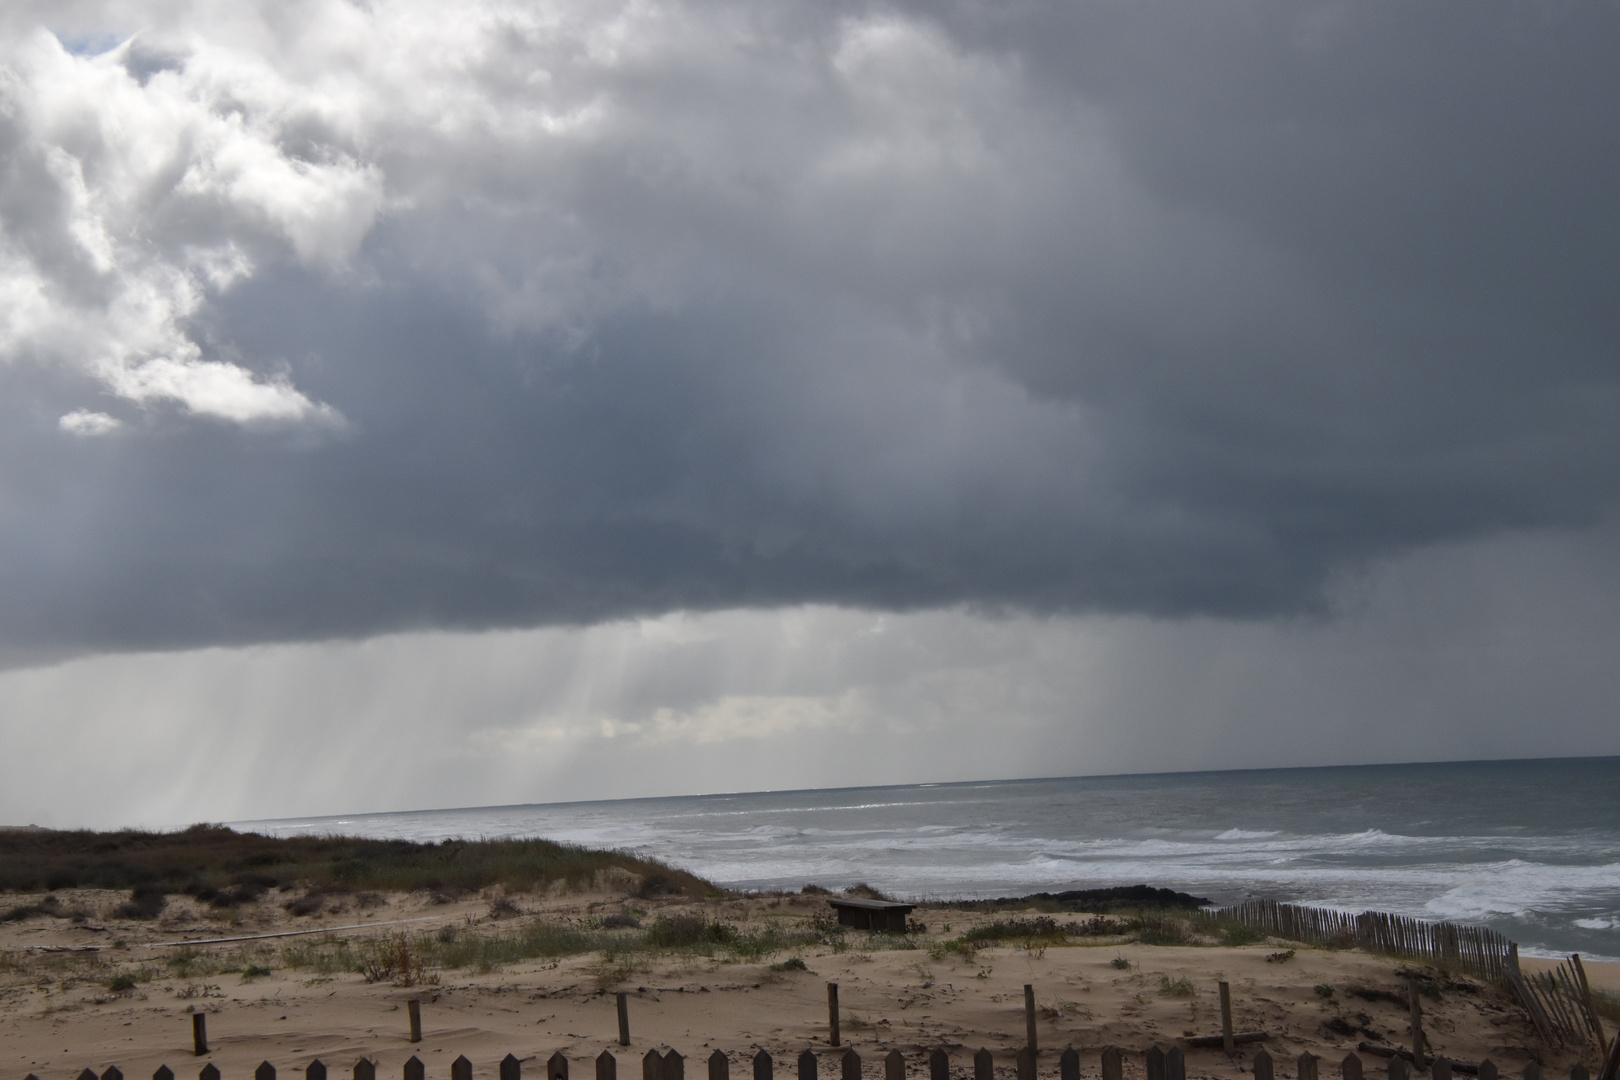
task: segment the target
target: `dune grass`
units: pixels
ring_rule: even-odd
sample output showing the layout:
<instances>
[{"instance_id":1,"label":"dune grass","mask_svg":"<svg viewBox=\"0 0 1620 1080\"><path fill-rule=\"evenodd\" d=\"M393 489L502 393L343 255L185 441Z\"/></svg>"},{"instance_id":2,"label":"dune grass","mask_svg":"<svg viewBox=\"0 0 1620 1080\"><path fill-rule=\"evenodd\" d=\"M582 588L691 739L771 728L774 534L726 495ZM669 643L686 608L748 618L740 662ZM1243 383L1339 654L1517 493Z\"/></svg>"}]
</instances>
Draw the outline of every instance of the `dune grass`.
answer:
<instances>
[{"instance_id":1,"label":"dune grass","mask_svg":"<svg viewBox=\"0 0 1620 1080\"><path fill-rule=\"evenodd\" d=\"M215 825L199 825L177 832L118 831L107 832L43 830L0 834L0 890L32 892L80 887L138 890L143 898L183 892L217 903L241 902L276 886L335 891L479 890L498 884L512 890L529 890L562 882L571 887L589 886L604 871L617 870L636 876L641 895L719 896L718 888L687 872L625 852L596 850L539 839L447 840L437 844L337 836L271 837Z\"/></svg>"}]
</instances>

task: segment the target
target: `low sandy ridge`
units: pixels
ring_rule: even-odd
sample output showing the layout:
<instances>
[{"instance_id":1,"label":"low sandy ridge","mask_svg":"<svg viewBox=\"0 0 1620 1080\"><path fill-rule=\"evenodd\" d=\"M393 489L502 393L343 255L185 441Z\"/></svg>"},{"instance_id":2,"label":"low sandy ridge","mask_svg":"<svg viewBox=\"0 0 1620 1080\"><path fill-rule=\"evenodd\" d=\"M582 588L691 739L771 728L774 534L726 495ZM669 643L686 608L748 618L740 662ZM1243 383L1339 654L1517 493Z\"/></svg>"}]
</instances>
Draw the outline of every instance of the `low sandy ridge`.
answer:
<instances>
[{"instance_id":1,"label":"low sandy ridge","mask_svg":"<svg viewBox=\"0 0 1620 1080\"><path fill-rule=\"evenodd\" d=\"M621 1077L638 1077L646 1049L674 1047L689 1059L687 1076L705 1076L700 1060L719 1047L733 1057L733 1077L751 1076L743 1059L762 1047L778 1057L778 1077L795 1076L789 1060L808 1047L823 1055L822 1077L838 1075L827 1027L826 983L839 983L843 1042L863 1055L867 1077L882 1076L881 1056L898 1047L922 1076L924 1054L944 1045L957 1071L971 1075L971 1051L987 1046L1008 1076L1024 1038L1023 985L1035 987L1043 1075L1057 1075L1057 1050L1080 1049L1084 1075L1096 1076L1101 1047L1127 1049L1126 1076L1141 1079L1143 1050L1220 1032L1217 982L1231 983L1237 1030L1265 1030L1280 1079L1297 1075L1293 1060L1304 1050L1324 1057L1323 1080L1361 1040L1402 1046L1409 1042L1404 973L1416 969L1439 996L1423 998L1426 1033L1435 1052L1464 1061L1492 1060L1514 1077L1533 1056L1561 1075L1584 1055L1541 1048L1522 1013L1494 987L1354 951L1317 950L1275 942L1238 946L1153 946L1102 936L951 951L941 948L975 924L1013 917L923 906L913 916L928 928L897 949L893 937L846 930L764 957L673 950L609 956L599 952L498 964L493 969L429 967L408 987L398 973L378 979L314 962L342 940L358 949L385 937L508 935L536 922L595 927L612 914L647 922L685 913L753 932L770 925L803 934L827 923L826 900L808 896L647 900L609 892L444 897L421 893L330 900L317 914L294 916L273 896L223 913L177 896L155 920L121 919L111 914L129 894L67 889L54 902L79 918L42 915L0 923L0 1066L9 1077L63 1080L115 1064L134 1080L167 1063L183 1079L204 1063L191 1054L191 1013L206 1012L213 1061L228 1080L242 1080L267 1059L286 1077L319 1057L340 1077L365 1056L390 1080L414 1053L432 1078L448 1078L452 1059L465 1054L485 1079L508 1052L525 1061L526 1076L543 1076L544 1060L559 1049L573 1061L574 1076L593 1076L589 1061L605 1049L619 1054ZM1254 1045L1233 1058L1209 1049L1186 1049L1188 1076L1233 1077L1250 1074ZM618 1047L614 993L628 993L632 1044ZM424 1040L409 1043L406 1001L420 998ZM1596 984L1620 991L1615 965L1588 967ZM295 936L174 947L177 942L289 933ZM1366 1056L1369 1077L1383 1074L1384 1059ZM45 899L15 896L16 906Z\"/></svg>"}]
</instances>

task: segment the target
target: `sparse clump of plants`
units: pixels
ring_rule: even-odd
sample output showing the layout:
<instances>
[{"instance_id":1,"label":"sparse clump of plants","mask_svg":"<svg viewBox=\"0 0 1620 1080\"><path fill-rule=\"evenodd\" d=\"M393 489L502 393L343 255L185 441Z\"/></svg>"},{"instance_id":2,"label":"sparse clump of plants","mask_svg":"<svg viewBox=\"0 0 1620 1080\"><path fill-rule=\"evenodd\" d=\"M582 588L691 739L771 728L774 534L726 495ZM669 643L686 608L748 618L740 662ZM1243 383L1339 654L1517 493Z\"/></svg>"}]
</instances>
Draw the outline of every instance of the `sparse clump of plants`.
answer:
<instances>
[{"instance_id":1,"label":"sparse clump of plants","mask_svg":"<svg viewBox=\"0 0 1620 1080\"><path fill-rule=\"evenodd\" d=\"M1122 956L1117 956L1110 962L1112 967L1118 970L1130 970L1132 966L1132 962L1128 959Z\"/></svg>"},{"instance_id":2,"label":"sparse clump of plants","mask_svg":"<svg viewBox=\"0 0 1620 1080\"><path fill-rule=\"evenodd\" d=\"M608 930L623 929L639 929L641 925L640 921L634 915L624 912L609 914L601 919L601 927Z\"/></svg>"},{"instance_id":3,"label":"sparse clump of plants","mask_svg":"<svg viewBox=\"0 0 1620 1080\"><path fill-rule=\"evenodd\" d=\"M119 974L108 980L106 986L109 991L119 994L127 994L132 992L137 988L137 983L134 977L128 974Z\"/></svg>"},{"instance_id":4,"label":"sparse clump of plants","mask_svg":"<svg viewBox=\"0 0 1620 1080\"><path fill-rule=\"evenodd\" d=\"M153 885L139 885L132 889L129 899L115 908L112 915L120 918L144 920L154 919L167 907L168 897L161 888Z\"/></svg>"},{"instance_id":5,"label":"sparse clump of plants","mask_svg":"<svg viewBox=\"0 0 1620 1080\"><path fill-rule=\"evenodd\" d=\"M1166 975L1160 978L1160 993L1166 996L1192 998L1196 993L1196 988L1190 978L1184 976L1174 979Z\"/></svg>"},{"instance_id":6,"label":"sparse clump of plants","mask_svg":"<svg viewBox=\"0 0 1620 1080\"><path fill-rule=\"evenodd\" d=\"M1293 959L1296 954L1295 950L1291 949L1267 954L1266 961L1269 963L1285 963Z\"/></svg>"},{"instance_id":7,"label":"sparse clump of plants","mask_svg":"<svg viewBox=\"0 0 1620 1080\"><path fill-rule=\"evenodd\" d=\"M777 972L800 972L809 970L805 961L800 957L795 956L781 962L770 965L770 970Z\"/></svg>"},{"instance_id":8,"label":"sparse clump of plants","mask_svg":"<svg viewBox=\"0 0 1620 1080\"><path fill-rule=\"evenodd\" d=\"M1325 984L1316 984L1313 989L1317 996L1325 1000L1334 998L1334 990L1332 986L1324 983Z\"/></svg>"},{"instance_id":9,"label":"sparse clump of plants","mask_svg":"<svg viewBox=\"0 0 1620 1080\"><path fill-rule=\"evenodd\" d=\"M1224 924L1220 929L1219 943L1224 946L1231 947L1236 947L1264 942L1268 938L1264 932L1244 924L1232 922Z\"/></svg>"},{"instance_id":10,"label":"sparse clump of plants","mask_svg":"<svg viewBox=\"0 0 1620 1080\"><path fill-rule=\"evenodd\" d=\"M272 970L266 966L258 964L249 964L242 969L241 975L244 981L256 978L268 976L272 974Z\"/></svg>"},{"instance_id":11,"label":"sparse clump of plants","mask_svg":"<svg viewBox=\"0 0 1620 1080\"><path fill-rule=\"evenodd\" d=\"M363 942L360 949L360 972L368 983L389 982L401 986L429 985L438 983L438 975L429 973L421 939L413 940L411 936L402 931L379 939Z\"/></svg>"},{"instance_id":12,"label":"sparse clump of plants","mask_svg":"<svg viewBox=\"0 0 1620 1080\"><path fill-rule=\"evenodd\" d=\"M1198 935L1189 916L1183 913L1144 911L1131 916L1123 921L1122 930L1129 933L1141 944L1160 946L1198 944Z\"/></svg>"}]
</instances>

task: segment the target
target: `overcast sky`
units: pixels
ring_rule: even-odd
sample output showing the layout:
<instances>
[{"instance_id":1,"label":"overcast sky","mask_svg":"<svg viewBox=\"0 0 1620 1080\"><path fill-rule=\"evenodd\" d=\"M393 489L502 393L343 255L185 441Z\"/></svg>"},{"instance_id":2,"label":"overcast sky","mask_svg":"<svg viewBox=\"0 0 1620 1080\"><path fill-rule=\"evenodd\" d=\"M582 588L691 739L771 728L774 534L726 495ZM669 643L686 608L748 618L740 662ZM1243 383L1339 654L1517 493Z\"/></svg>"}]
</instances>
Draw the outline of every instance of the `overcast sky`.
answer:
<instances>
[{"instance_id":1,"label":"overcast sky","mask_svg":"<svg viewBox=\"0 0 1620 1080\"><path fill-rule=\"evenodd\" d=\"M1611 4L1030 2L227 0L20 3L0 13L0 823L120 824L760 788L1263 765L1620 752L1620 301L1619 9Z\"/></svg>"}]
</instances>

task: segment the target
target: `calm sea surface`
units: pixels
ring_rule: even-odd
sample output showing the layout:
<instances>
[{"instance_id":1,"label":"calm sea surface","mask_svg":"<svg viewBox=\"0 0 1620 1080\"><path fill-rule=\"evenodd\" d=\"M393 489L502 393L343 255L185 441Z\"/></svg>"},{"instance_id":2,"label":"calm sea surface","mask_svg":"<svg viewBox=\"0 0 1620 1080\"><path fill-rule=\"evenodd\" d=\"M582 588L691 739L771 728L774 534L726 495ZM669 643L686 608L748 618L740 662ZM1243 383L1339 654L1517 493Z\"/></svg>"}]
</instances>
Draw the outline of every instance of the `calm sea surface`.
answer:
<instances>
[{"instance_id":1,"label":"calm sea surface","mask_svg":"<svg viewBox=\"0 0 1620 1080\"><path fill-rule=\"evenodd\" d=\"M1261 896L1356 911L1371 909L1491 925L1533 954L1578 951L1595 959L1620 960L1620 758L1604 758L1162 774L757 793L422 811L244 822L236 826L283 835L326 832L427 840L455 837L535 836L646 853L733 888L839 887L862 880L904 898L975 898L1136 883L1173 887L1223 902Z\"/></svg>"}]
</instances>

